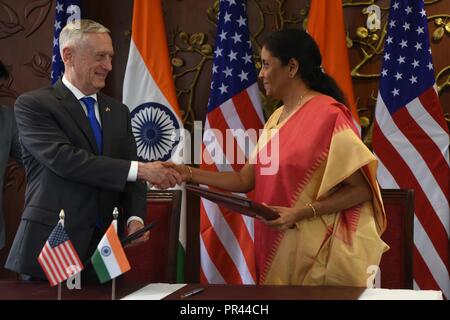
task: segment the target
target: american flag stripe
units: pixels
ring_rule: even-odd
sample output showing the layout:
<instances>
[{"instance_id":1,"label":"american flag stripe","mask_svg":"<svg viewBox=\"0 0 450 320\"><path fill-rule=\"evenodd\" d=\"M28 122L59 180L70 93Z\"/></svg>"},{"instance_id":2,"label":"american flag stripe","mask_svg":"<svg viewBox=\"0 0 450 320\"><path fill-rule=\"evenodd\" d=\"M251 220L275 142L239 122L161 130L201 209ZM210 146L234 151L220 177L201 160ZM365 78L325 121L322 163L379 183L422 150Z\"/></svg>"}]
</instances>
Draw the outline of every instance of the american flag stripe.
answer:
<instances>
[{"instance_id":1,"label":"american flag stripe","mask_svg":"<svg viewBox=\"0 0 450 320\"><path fill-rule=\"evenodd\" d=\"M70 257L70 261L71 265L77 268L82 265L82 263L78 256L78 255L75 254L76 251L71 242L67 242L64 244L65 248L64 253Z\"/></svg>"},{"instance_id":2,"label":"american flag stripe","mask_svg":"<svg viewBox=\"0 0 450 320\"><path fill-rule=\"evenodd\" d=\"M241 119L237 113L234 105L231 100L229 100L216 109L219 112L213 117L216 119L222 119L226 122L223 128L214 127L215 129L219 129L221 133L227 132L225 133L227 134L223 135L224 140L221 146L222 150L223 150L225 144L227 147L227 151L226 155L229 162L233 164L234 172L240 169L239 163L243 164L246 160L245 143L245 139L241 139L241 137L244 138L244 131ZM231 129L230 131L226 132L227 128ZM235 163L234 159L240 159ZM234 138L230 139L232 134ZM229 150L233 150L232 154ZM233 145L233 148L230 146Z\"/></svg>"},{"instance_id":3,"label":"american flag stripe","mask_svg":"<svg viewBox=\"0 0 450 320\"><path fill-rule=\"evenodd\" d=\"M428 183L425 179L430 177L431 173L427 176L423 172L423 168L417 173L416 167L408 166L404 157L397 153L396 149L390 147L387 140L384 145L381 136L377 136L380 148L385 148L377 153L380 158L384 156L390 156L385 161L384 165L395 165L398 171L393 173L391 172L396 181L401 185L407 182L415 191L415 211L419 219L424 221L425 228L431 232L431 236L434 244L443 250L447 244L442 242L447 237L446 234L448 226L448 216L442 215L439 210L446 207L447 200L443 195L439 197L440 192L436 188L436 193L431 192L430 188L438 186L436 184L432 185ZM415 177L418 175L422 176L423 180ZM432 216L426 212L433 212ZM445 255L445 251L441 253Z\"/></svg>"},{"instance_id":4,"label":"american flag stripe","mask_svg":"<svg viewBox=\"0 0 450 320\"><path fill-rule=\"evenodd\" d=\"M400 138L408 139L409 144L407 145L404 143L398 146L400 153L405 152L409 152L413 158L409 161L416 161L410 165L414 165L425 164L427 167L421 178L428 179L425 181L431 181L426 185L433 188L440 187L436 191L445 199L445 195L441 192L448 189L448 180L445 176L439 175L439 169L445 169L445 158L442 154L439 148L431 138L425 134L425 132L412 118L405 108L396 112L395 122L398 129L404 135L399 137ZM420 142L415 142L416 136L420 136ZM405 155L405 159L409 159ZM436 170L432 170L433 166Z\"/></svg>"},{"instance_id":5,"label":"american flag stripe","mask_svg":"<svg viewBox=\"0 0 450 320\"><path fill-rule=\"evenodd\" d=\"M249 241L248 230L243 226L242 217L230 212L227 210L222 210L214 203L206 199L202 199L202 205L208 216L209 224L206 222L202 224L202 230L211 229L209 236L216 237L220 242L223 249L222 252L222 258L228 260L225 264L230 267L235 266L227 271L233 274L229 275L228 280L232 280L234 283L239 279L243 279L243 283L249 283L254 282L255 275L250 271L249 264L253 258L252 253L253 247ZM220 226L221 233L218 234L214 232L212 226ZM232 215L231 219L227 221L227 216ZM234 223L230 222L234 219ZM239 265L239 269L235 267Z\"/></svg>"},{"instance_id":6,"label":"american flag stripe","mask_svg":"<svg viewBox=\"0 0 450 320\"><path fill-rule=\"evenodd\" d=\"M440 287L433 274L430 270L431 270L430 266L428 265L423 257L424 257L419 251L415 245L414 248L413 254L414 266L414 289L418 290L421 288L436 288Z\"/></svg>"},{"instance_id":7,"label":"american flag stripe","mask_svg":"<svg viewBox=\"0 0 450 320\"><path fill-rule=\"evenodd\" d=\"M237 225L243 222L245 226L252 242L248 243L244 241L242 245L246 245L249 247L253 247L254 235L253 231L254 229L254 222L253 218L246 216L237 216L231 215L232 219L227 219L227 221L232 220L228 223ZM217 164L212 164L213 161L211 155L206 148L203 152L203 160L208 162L210 165L204 164L202 165L204 169L208 170L213 171L217 170ZM219 172L227 172L236 171L229 167L225 167L225 165L221 165ZM234 193L245 198L247 195L243 193ZM217 155L218 149L216 147L214 150ZM236 223L237 220L240 223ZM239 230L238 234L240 232L240 228ZM226 216L229 217L230 215ZM219 157L220 158L221 154Z\"/></svg>"},{"instance_id":8,"label":"american flag stripe","mask_svg":"<svg viewBox=\"0 0 450 320\"><path fill-rule=\"evenodd\" d=\"M61 260L67 265L74 265L78 262L74 259L74 257L70 255L70 250L72 249L69 244L65 243L61 248L63 250L61 250L63 257Z\"/></svg>"},{"instance_id":9,"label":"american flag stripe","mask_svg":"<svg viewBox=\"0 0 450 320\"><path fill-rule=\"evenodd\" d=\"M439 283L439 287L444 288L444 292L450 290L449 275L447 271L445 271L449 269L449 257L441 257L440 252L441 248L437 247L433 244L428 236L429 233L424 229L419 219L415 216L414 223L414 237L415 247L417 251L420 255L426 261L432 261L428 265L429 271L437 283Z\"/></svg>"},{"instance_id":10,"label":"american flag stripe","mask_svg":"<svg viewBox=\"0 0 450 320\"><path fill-rule=\"evenodd\" d=\"M439 172L437 169L447 169L445 162L435 162L442 157L439 148L433 148L433 143L427 136L419 137L422 141L412 144L410 141L415 139L414 136L418 132L413 132L410 136L406 137L403 133L403 125L397 125L398 122L405 122L398 117L393 120L390 116L388 111L383 116L383 126L376 125L376 140L380 138L389 137L389 140L392 144L393 150L391 152L397 152L404 161L405 165L401 169L410 171L416 179L416 187L422 185L421 190L425 192L433 207L436 211L442 205L448 206L448 201L444 192L448 192L448 176L443 175L443 180L440 185L435 178ZM439 217L446 228L449 226L449 216L441 212ZM377 105L378 112L382 113L386 109L381 97L378 98L382 101ZM416 148L422 144L424 139L427 146L421 154ZM405 184L409 181L404 175L397 172L398 179L402 179ZM385 157L381 158L384 162L389 161L389 154L385 153ZM396 115L407 115L403 110L399 110ZM429 166L435 167L438 166L435 170L430 170ZM430 158L430 162L426 162L424 158ZM384 146L387 146L388 141L386 138ZM377 153L383 152L383 150L377 149ZM391 166L395 165L395 162L391 160Z\"/></svg>"},{"instance_id":11,"label":"american flag stripe","mask_svg":"<svg viewBox=\"0 0 450 320\"><path fill-rule=\"evenodd\" d=\"M423 221L425 225L425 229L428 229L428 234L432 239L433 244L441 249L445 249L445 243L446 235L445 224L441 223L437 216L437 212L433 207L426 193L430 193L429 188L426 183L425 179L429 180L430 174L423 174L421 171L417 173L414 168L423 167L416 163L408 165L407 160L408 155L398 151L385 137L380 131L379 126L375 124L374 131L374 138L378 142L377 155L380 159L385 159L382 162L384 167L389 166L398 168L395 172L389 172L400 185L408 183L415 191L415 213L418 218ZM417 179L414 174L422 176ZM442 201L447 202L444 197ZM434 214L427 214L432 211ZM380 184L384 181L379 180ZM445 251L440 252L444 255ZM440 206L439 203L435 205ZM430 196L434 196L432 193Z\"/></svg>"},{"instance_id":12,"label":"american flag stripe","mask_svg":"<svg viewBox=\"0 0 450 320\"><path fill-rule=\"evenodd\" d=\"M246 217L242 215L237 216L239 218L236 218L236 214L230 210L222 209L223 215L235 237L239 240L241 249L240 253L244 255L247 266L253 261L253 243L254 239L253 230L253 221L249 221L249 219L245 219Z\"/></svg>"},{"instance_id":13,"label":"american flag stripe","mask_svg":"<svg viewBox=\"0 0 450 320\"><path fill-rule=\"evenodd\" d=\"M242 123L242 129L247 130L262 127L264 122L261 122L260 118L253 105L247 90L245 90L240 93L232 97L232 100L235 107L236 111L240 118Z\"/></svg>"},{"instance_id":14,"label":"american flag stripe","mask_svg":"<svg viewBox=\"0 0 450 320\"><path fill-rule=\"evenodd\" d=\"M410 121L409 125L415 128L401 128L409 131L412 139L416 136L411 135L417 131L416 135L423 136L423 142L417 146L418 148L429 144L432 149L433 153L439 156L436 162L442 166L441 162L448 160L448 155L444 154L446 150L442 150L439 146L444 146L446 142L446 133L430 115L422 105L427 102L419 99L414 99L411 103L407 104L405 109L398 112L406 114L402 117L408 117L406 121ZM419 126L415 119L419 118L423 120L424 125ZM428 152L420 152L427 156ZM433 161L427 161L427 163L434 163L434 158ZM421 151L426 151L422 149Z\"/></svg>"},{"instance_id":15,"label":"american flag stripe","mask_svg":"<svg viewBox=\"0 0 450 320\"><path fill-rule=\"evenodd\" d=\"M388 170L384 165L382 161L378 161L377 179L380 185L391 186L391 188L396 189L400 189L399 185L397 183L394 178Z\"/></svg>"},{"instance_id":16,"label":"american flag stripe","mask_svg":"<svg viewBox=\"0 0 450 320\"><path fill-rule=\"evenodd\" d=\"M202 237L200 237L200 252L201 258L200 279L200 283L205 283L226 284L226 282L219 271L216 267L212 260L211 260L208 252ZM207 273L205 275L204 269Z\"/></svg>"},{"instance_id":17,"label":"american flag stripe","mask_svg":"<svg viewBox=\"0 0 450 320\"><path fill-rule=\"evenodd\" d=\"M64 254L65 250L64 244L57 249L59 250L54 250L54 252L56 256L55 258L56 258L61 266L69 266L73 264L68 260L66 259ZM68 270L62 269L63 274L66 274Z\"/></svg>"},{"instance_id":18,"label":"american flag stripe","mask_svg":"<svg viewBox=\"0 0 450 320\"><path fill-rule=\"evenodd\" d=\"M58 279L54 276L54 272L50 272L51 268L47 261L47 257L44 257L42 252L41 251L40 257L38 260L38 261L42 268L45 274L51 285L52 286L53 286L58 283L59 283Z\"/></svg>"},{"instance_id":19,"label":"american flag stripe","mask_svg":"<svg viewBox=\"0 0 450 320\"><path fill-rule=\"evenodd\" d=\"M64 245L64 243L57 248L57 250L53 250L55 258L63 277L65 277L70 271L69 267L72 265L70 262L68 263L62 258L63 254L62 252L65 250Z\"/></svg>"},{"instance_id":20,"label":"american flag stripe","mask_svg":"<svg viewBox=\"0 0 450 320\"><path fill-rule=\"evenodd\" d=\"M227 268L222 268L219 272L220 276L225 282L222 283L240 283L240 278L239 273L232 259L228 253L225 243L221 241L219 234L214 230L220 226L211 227L211 223L206 222L211 216L223 214L220 212L214 212L212 207L210 207L202 200L201 206L204 212L208 215L207 219L203 218L201 226L202 233L201 238L206 245L201 259L207 258L206 262L210 262L213 269L218 271L219 267L223 265L227 265ZM213 277L214 275L210 270L207 263L205 268L203 268L203 272L210 283L220 283L217 278ZM233 236L230 234L226 234L226 229L224 230L220 229L221 233L227 236ZM213 219L215 222L217 219Z\"/></svg>"},{"instance_id":21,"label":"american flag stripe","mask_svg":"<svg viewBox=\"0 0 450 320\"><path fill-rule=\"evenodd\" d=\"M62 266L55 253L56 252L59 250L61 250L57 247L53 248L51 251L49 247L47 249L48 256L50 264L54 266L54 268L57 272L58 276L60 279L64 279L65 272Z\"/></svg>"},{"instance_id":22,"label":"american flag stripe","mask_svg":"<svg viewBox=\"0 0 450 320\"><path fill-rule=\"evenodd\" d=\"M227 171L239 171L242 166L247 160L247 156L253 149L256 145L258 132L249 131L247 135L249 139L245 138L243 133L248 130L252 130L252 127L245 127L244 124L247 118L237 113L236 103L229 99L219 107L213 110L207 120L205 127L205 131L204 140L210 142L207 146L211 154L214 149L215 159L214 163L222 163L221 159L226 158L230 167ZM231 141L226 141L227 137L226 133L228 128L234 130L228 134L234 134L234 139ZM249 103L248 95L241 95L240 99L245 103ZM257 120L252 122L257 128L263 125ZM230 152L231 146L231 142L234 146L234 153ZM227 145L227 154L224 153L225 145ZM249 105L245 105L246 108L255 109ZM220 136L215 136L215 132L220 133ZM216 154L220 149L223 153ZM211 131L211 127L218 131ZM254 116L257 116L255 112Z\"/></svg>"},{"instance_id":23,"label":"american flag stripe","mask_svg":"<svg viewBox=\"0 0 450 320\"><path fill-rule=\"evenodd\" d=\"M55 265L54 261L51 255L51 251L53 251L48 247L46 247L44 252L43 253L43 259L45 259L46 264L50 267L49 272L56 278L57 282L58 283L64 280L63 277L60 272L57 265Z\"/></svg>"},{"instance_id":24,"label":"american flag stripe","mask_svg":"<svg viewBox=\"0 0 450 320\"><path fill-rule=\"evenodd\" d=\"M49 252L48 253L48 248L45 248L45 250L43 254L43 258L47 266L48 265L49 267L48 272L56 279L56 283L53 284L53 285L61 282L63 279L59 272L57 268L57 266L55 266L53 262Z\"/></svg>"},{"instance_id":25,"label":"american flag stripe","mask_svg":"<svg viewBox=\"0 0 450 320\"><path fill-rule=\"evenodd\" d=\"M261 104L259 87L258 86L256 82L255 84L254 84L247 88L247 92L251 102L253 106L260 106ZM262 108L254 107L255 110L262 125L264 125L265 121L263 112Z\"/></svg>"},{"instance_id":26,"label":"american flag stripe","mask_svg":"<svg viewBox=\"0 0 450 320\"><path fill-rule=\"evenodd\" d=\"M422 93L419 97L420 102L423 107L424 111L430 115L434 120L430 120L430 124L436 125L435 130L438 130L444 135L439 137L442 139L449 137L447 132L448 128L444 118L442 115L442 111L439 107L435 107L440 105L439 97L437 93L437 89L435 85L431 88L430 88ZM422 116L420 113L415 116ZM447 148L448 150L448 143Z\"/></svg>"},{"instance_id":27,"label":"american flag stripe","mask_svg":"<svg viewBox=\"0 0 450 320\"><path fill-rule=\"evenodd\" d=\"M448 155L445 151L448 149L448 145L446 146L447 139L446 126L445 122L436 119L436 115L433 108L432 109L433 100L438 99L437 93L432 89L426 92L417 99L416 99L410 104L408 104L408 110L413 118L420 118L424 120L424 124L421 126L428 136L433 140L436 145L440 146L444 146L444 149L440 149L441 152L445 159L448 160ZM414 106L410 109L409 105Z\"/></svg>"},{"instance_id":28,"label":"american flag stripe","mask_svg":"<svg viewBox=\"0 0 450 320\"><path fill-rule=\"evenodd\" d=\"M211 163L211 161L216 165L208 166L215 171L224 171L229 172L238 170L240 167L238 164L234 163L233 159L228 159L228 158L224 150L225 149L224 142L221 136L223 131L216 127L220 125L221 119L224 119L222 113L218 113L214 115L214 119L220 119L218 121L212 121L214 126L215 126L213 130L208 130L211 121L208 119L205 127L204 140L209 142L205 145L206 151L203 152L204 157L206 155L204 162ZM217 131L218 135L215 135Z\"/></svg>"}]
</instances>

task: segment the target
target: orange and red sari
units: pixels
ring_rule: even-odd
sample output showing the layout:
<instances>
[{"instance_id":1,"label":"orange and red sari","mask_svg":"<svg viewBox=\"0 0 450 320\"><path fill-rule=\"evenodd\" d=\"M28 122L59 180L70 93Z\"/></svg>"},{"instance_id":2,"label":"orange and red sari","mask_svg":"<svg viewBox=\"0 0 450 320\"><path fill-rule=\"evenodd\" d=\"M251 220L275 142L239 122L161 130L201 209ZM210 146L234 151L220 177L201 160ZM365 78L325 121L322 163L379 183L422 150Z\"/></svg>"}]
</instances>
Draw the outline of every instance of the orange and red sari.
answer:
<instances>
[{"instance_id":1,"label":"orange and red sari","mask_svg":"<svg viewBox=\"0 0 450 320\"><path fill-rule=\"evenodd\" d=\"M277 124L283 107L276 110L266 124L265 129L279 129L276 133L280 139L260 138L258 152L270 155L271 143L279 140L279 169L276 174L268 175L261 174L264 165L257 159L255 166L255 200L269 205L291 207L301 206L327 196L338 188L341 182L359 169L364 175L373 190L373 200L339 212L297 222L294 228L283 232L268 227L259 220L255 220L255 248L258 279L260 284L333 285L356 286L365 286L370 275L367 270L369 266L379 264L382 254L388 247L379 237L386 227L386 219L378 185L376 181L377 160L360 139L353 124L352 117L348 109L330 97L322 95L314 97L282 123Z\"/></svg>"}]
</instances>

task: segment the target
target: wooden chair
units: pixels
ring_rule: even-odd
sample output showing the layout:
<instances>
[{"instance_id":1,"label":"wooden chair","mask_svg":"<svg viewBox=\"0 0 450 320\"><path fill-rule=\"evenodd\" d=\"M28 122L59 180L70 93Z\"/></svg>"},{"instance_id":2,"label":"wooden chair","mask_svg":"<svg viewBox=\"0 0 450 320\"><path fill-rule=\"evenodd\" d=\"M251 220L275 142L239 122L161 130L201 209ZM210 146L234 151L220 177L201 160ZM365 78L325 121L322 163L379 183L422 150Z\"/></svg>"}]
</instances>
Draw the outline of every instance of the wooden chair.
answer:
<instances>
[{"instance_id":1,"label":"wooden chair","mask_svg":"<svg viewBox=\"0 0 450 320\"><path fill-rule=\"evenodd\" d=\"M180 218L181 200L181 190L176 190L164 191L152 190L147 192L147 215L144 224L148 224L156 220L157 224L150 232L150 238L147 242L137 246L125 247L125 252L129 261L132 269L120 277L118 282L122 290L133 291L147 284L160 282L169 283L176 283L177 271L176 267Z\"/></svg>"},{"instance_id":2,"label":"wooden chair","mask_svg":"<svg viewBox=\"0 0 450 320\"><path fill-rule=\"evenodd\" d=\"M381 287L392 289L413 289L413 232L414 210L414 190L410 189L383 189L381 193L385 208L387 217L387 229L382 236L382 239L390 246L390 250L383 255L380 265L381 277Z\"/></svg>"}]
</instances>

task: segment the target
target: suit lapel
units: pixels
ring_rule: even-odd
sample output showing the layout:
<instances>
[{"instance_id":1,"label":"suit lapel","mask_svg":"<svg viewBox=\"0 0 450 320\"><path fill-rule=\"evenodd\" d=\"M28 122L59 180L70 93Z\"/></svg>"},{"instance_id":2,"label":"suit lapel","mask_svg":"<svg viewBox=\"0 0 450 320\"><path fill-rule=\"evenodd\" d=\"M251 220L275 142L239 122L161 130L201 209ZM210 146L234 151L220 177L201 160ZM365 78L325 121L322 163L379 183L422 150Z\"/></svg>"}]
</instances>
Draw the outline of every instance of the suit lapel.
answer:
<instances>
[{"instance_id":1,"label":"suit lapel","mask_svg":"<svg viewBox=\"0 0 450 320\"><path fill-rule=\"evenodd\" d=\"M86 138L89 142L91 149L94 153L98 154L98 149L96 145L96 141L87 117L80 103L67 87L63 84L61 80L58 80L54 86L56 93L57 98L58 98L74 120L77 125L81 130Z\"/></svg>"},{"instance_id":2,"label":"suit lapel","mask_svg":"<svg viewBox=\"0 0 450 320\"><path fill-rule=\"evenodd\" d=\"M99 112L101 119L102 124L103 140L103 155L107 156L111 155L112 139L113 122L112 117L112 112L111 107L106 101L100 93L97 94L99 108Z\"/></svg>"}]
</instances>

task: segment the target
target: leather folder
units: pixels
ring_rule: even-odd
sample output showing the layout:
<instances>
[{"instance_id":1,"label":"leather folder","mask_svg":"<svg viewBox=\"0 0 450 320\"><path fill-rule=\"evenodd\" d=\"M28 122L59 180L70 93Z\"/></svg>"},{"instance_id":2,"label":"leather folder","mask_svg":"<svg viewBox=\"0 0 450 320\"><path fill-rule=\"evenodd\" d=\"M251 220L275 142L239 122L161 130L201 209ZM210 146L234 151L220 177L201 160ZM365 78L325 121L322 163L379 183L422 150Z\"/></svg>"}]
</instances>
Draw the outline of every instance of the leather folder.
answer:
<instances>
[{"instance_id":1,"label":"leather folder","mask_svg":"<svg viewBox=\"0 0 450 320\"><path fill-rule=\"evenodd\" d=\"M188 184L186 186L186 190L207 199L231 210L248 216L254 217L259 216L267 220L273 220L279 217L278 213L271 209L260 203L255 202L247 198L233 194L216 191L211 190L207 188Z\"/></svg>"},{"instance_id":2,"label":"leather folder","mask_svg":"<svg viewBox=\"0 0 450 320\"><path fill-rule=\"evenodd\" d=\"M137 231L129 235L123 239L121 240L121 244L124 245L125 245L136 239L137 239L142 236L145 232L153 228L154 228L157 223L157 221L156 220L151 223L145 226L143 227L145 228L140 229Z\"/></svg>"}]
</instances>

